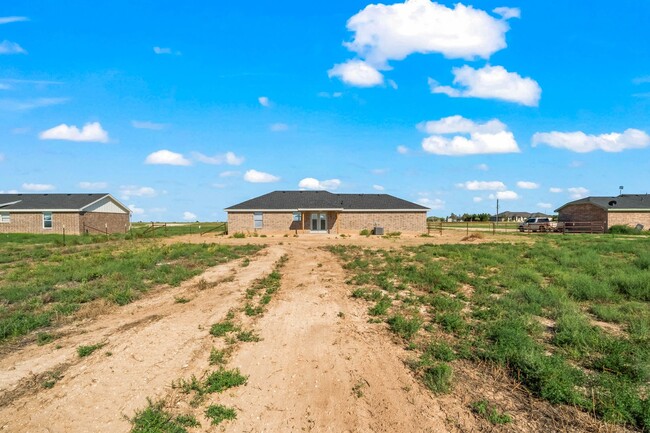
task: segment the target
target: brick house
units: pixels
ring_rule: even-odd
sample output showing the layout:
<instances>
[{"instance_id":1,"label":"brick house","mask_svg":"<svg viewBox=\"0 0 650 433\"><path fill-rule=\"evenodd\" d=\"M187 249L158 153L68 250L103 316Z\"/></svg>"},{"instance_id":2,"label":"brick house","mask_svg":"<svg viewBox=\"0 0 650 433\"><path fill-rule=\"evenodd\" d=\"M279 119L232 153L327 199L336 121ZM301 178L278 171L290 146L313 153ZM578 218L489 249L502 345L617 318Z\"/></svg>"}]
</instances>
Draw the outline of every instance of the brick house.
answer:
<instances>
[{"instance_id":1,"label":"brick house","mask_svg":"<svg viewBox=\"0 0 650 433\"><path fill-rule=\"evenodd\" d=\"M646 229L650 229L650 195L646 194L625 194L613 197L588 197L567 203L556 210L559 215L558 221L563 222L582 222L603 223L605 230L614 225L626 225L634 227L641 225Z\"/></svg>"},{"instance_id":2,"label":"brick house","mask_svg":"<svg viewBox=\"0 0 650 433\"><path fill-rule=\"evenodd\" d=\"M64 228L66 234L76 235L86 233L124 233L130 228L130 210L109 194L101 193L99 194L0 194L0 233L36 233L40 234L63 233Z\"/></svg>"},{"instance_id":3,"label":"brick house","mask_svg":"<svg viewBox=\"0 0 650 433\"><path fill-rule=\"evenodd\" d=\"M275 191L238 204L225 209L228 215L228 232L233 233L237 232L284 233L330 233L353 234L365 229L372 230L376 227L381 227L386 232L425 233L427 228L426 215L428 208L387 194L336 194L325 191Z\"/></svg>"}]
</instances>

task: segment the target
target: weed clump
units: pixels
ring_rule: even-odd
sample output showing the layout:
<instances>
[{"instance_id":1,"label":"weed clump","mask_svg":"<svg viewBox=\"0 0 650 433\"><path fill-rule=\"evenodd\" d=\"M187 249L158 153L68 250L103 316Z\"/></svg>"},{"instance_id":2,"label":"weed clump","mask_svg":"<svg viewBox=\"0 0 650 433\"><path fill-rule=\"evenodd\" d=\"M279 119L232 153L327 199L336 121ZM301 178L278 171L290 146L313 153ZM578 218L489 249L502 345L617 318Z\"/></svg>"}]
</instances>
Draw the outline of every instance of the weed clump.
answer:
<instances>
[{"instance_id":1,"label":"weed clump","mask_svg":"<svg viewBox=\"0 0 650 433\"><path fill-rule=\"evenodd\" d=\"M506 424L512 421L511 417L505 412L499 412L495 406L489 403L489 400L484 399L471 403L472 411L483 418L487 420L494 425Z\"/></svg>"},{"instance_id":2,"label":"weed clump","mask_svg":"<svg viewBox=\"0 0 650 433\"><path fill-rule=\"evenodd\" d=\"M210 405L205 411L205 416L211 420L211 425L217 425L226 420L232 420L236 419L236 413L234 409L221 405Z\"/></svg>"},{"instance_id":3,"label":"weed clump","mask_svg":"<svg viewBox=\"0 0 650 433\"><path fill-rule=\"evenodd\" d=\"M210 330L210 334L216 337L221 337L231 332L235 332L240 328L231 321L227 320L213 324Z\"/></svg>"},{"instance_id":4,"label":"weed clump","mask_svg":"<svg viewBox=\"0 0 650 433\"><path fill-rule=\"evenodd\" d=\"M452 387L453 370L452 367L445 363L439 363L425 369L423 375L423 381L426 387L436 394L444 394L450 392Z\"/></svg>"},{"instance_id":5,"label":"weed clump","mask_svg":"<svg viewBox=\"0 0 650 433\"><path fill-rule=\"evenodd\" d=\"M99 343L97 344L85 346L80 346L77 348L77 352L79 357L86 357L88 356L97 350L105 346L107 344L105 343Z\"/></svg>"}]
</instances>

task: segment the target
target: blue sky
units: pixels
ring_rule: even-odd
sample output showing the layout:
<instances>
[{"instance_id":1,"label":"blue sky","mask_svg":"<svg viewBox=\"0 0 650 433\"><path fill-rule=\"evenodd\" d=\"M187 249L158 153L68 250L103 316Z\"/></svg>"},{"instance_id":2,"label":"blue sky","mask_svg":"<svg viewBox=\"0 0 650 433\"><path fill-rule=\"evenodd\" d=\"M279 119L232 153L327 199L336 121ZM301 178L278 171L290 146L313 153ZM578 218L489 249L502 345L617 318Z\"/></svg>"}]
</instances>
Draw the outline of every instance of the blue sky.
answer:
<instances>
[{"instance_id":1,"label":"blue sky","mask_svg":"<svg viewBox=\"0 0 650 433\"><path fill-rule=\"evenodd\" d=\"M335 192L387 193L430 206L432 215L469 212L494 212L497 197L502 210L549 211L584 195L615 195L622 184L626 193L647 193L650 180L650 2L632 0L561 3L482 1L457 3L416 0L385 4L348 0L323 3L290 1L212 2L143 1L98 2L29 0L0 6L0 192L109 192L133 209L133 221L224 220L224 207L273 190L326 189Z\"/></svg>"}]
</instances>

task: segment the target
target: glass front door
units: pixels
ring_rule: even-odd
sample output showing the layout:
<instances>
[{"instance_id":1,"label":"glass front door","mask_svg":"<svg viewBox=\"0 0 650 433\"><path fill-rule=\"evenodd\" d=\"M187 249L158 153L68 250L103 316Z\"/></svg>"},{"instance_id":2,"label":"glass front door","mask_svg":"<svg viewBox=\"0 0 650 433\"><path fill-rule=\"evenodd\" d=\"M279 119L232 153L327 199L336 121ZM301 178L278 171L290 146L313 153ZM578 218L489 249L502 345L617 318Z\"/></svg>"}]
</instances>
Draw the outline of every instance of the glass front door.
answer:
<instances>
[{"instance_id":1,"label":"glass front door","mask_svg":"<svg viewBox=\"0 0 650 433\"><path fill-rule=\"evenodd\" d=\"M311 213L311 232L323 232L327 231L327 213Z\"/></svg>"}]
</instances>

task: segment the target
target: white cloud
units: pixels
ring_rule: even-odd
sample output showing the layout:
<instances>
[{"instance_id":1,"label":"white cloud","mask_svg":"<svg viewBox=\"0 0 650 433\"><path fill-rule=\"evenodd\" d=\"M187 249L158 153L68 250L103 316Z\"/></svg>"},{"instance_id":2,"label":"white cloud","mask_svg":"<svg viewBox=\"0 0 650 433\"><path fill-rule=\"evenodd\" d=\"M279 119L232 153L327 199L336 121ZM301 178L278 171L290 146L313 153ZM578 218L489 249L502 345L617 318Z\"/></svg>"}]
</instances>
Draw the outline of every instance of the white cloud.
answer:
<instances>
[{"instance_id":1,"label":"white cloud","mask_svg":"<svg viewBox=\"0 0 650 433\"><path fill-rule=\"evenodd\" d=\"M573 132L560 132L554 131L546 133L534 133L532 140L532 145L545 144L555 148L566 149L574 152L583 153L599 150L607 152L620 152L627 149L635 149L647 147L650 143L650 136L644 131L630 128L621 133L613 133L597 135L588 135L581 131Z\"/></svg>"},{"instance_id":2,"label":"white cloud","mask_svg":"<svg viewBox=\"0 0 650 433\"><path fill-rule=\"evenodd\" d=\"M509 72L501 66L486 66L480 69L475 69L466 65L459 68L452 68L454 78L453 82L456 87L448 86L442 86L435 80L429 78L429 85L432 93L441 93L453 97L473 97L487 99L498 99L516 103L527 106L537 106L541 95L541 88L537 82L530 78L523 78L517 73Z\"/></svg>"},{"instance_id":3,"label":"white cloud","mask_svg":"<svg viewBox=\"0 0 650 433\"><path fill-rule=\"evenodd\" d=\"M196 213L195 215L194 213L187 211L186 210L183 214L183 220L188 221L196 221L197 219Z\"/></svg>"},{"instance_id":4,"label":"white cloud","mask_svg":"<svg viewBox=\"0 0 650 433\"><path fill-rule=\"evenodd\" d=\"M120 186L120 195L123 199L127 200L133 197L153 197L157 195L157 193L154 188L144 186L140 187L131 185L127 186Z\"/></svg>"},{"instance_id":5,"label":"white cloud","mask_svg":"<svg viewBox=\"0 0 650 433\"><path fill-rule=\"evenodd\" d=\"M483 198L481 197L473 197L473 202L475 203L479 203L483 201Z\"/></svg>"},{"instance_id":6,"label":"white cloud","mask_svg":"<svg viewBox=\"0 0 650 433\"><path fill-rule=\"evenodd\" d=\"M244 180L248 182L255 183L270 183L279 181L280 177L267 173L259 171L252 169L245 172L244 176Z\"/></svg>"},{"instance_id":7,"label":"white cloud","mask_svg":"<svg viewBox=\"0 0 650 433\"><path fill-rule=\"evenodd\" d=\"M29 20L29 18L22 16L9 16L5 17L0 17L0 25L16 22L27 21Z\"/></svg>"},{"instance_id":8,"label":"white cloud","mask_svg":"<svg viewBox=\"0 0 650 433\"><path fill-rule=\"evenodd\" d=\"M319 97L324 98L339 98L343 96L343 93L341 92L335 92L331 93L325 92L320 92L316 95Z\"/></svg>"},{"instance_id":9,"label":"white cloud","mask_svg":"<svg viewBox=\"0 0 650 433\"><path fill-rule=\"evenodd\" d=\"M582 187L571 187L566 189L569 193L571 198L575 199L579 199L587 196L589 192L590 191L586 188Z\"/></svg>"},{"instance_id":10,"label":"white cloud","mask_svg":"<svg viewBox=\"0 0 650 433\"><path fill-rule=\"evenodd\" d=\"M377 191L384 191L385 189L385 187L380 185L375 184L371 186L373 187L372 188Z\"/></svg>"},{"instance_id":11,"label":"white cloud","mask_svg":"<svg viewBox=\"0 0 650 433\"><path fill-rule=\"evenodd\" d=\"M344 63L338 64L328 71L328 75L330 78L337 77L346 84L358 87L371 87L383 84L384 80L383 75L375 68L363 61L359 60L350 60Z\"/></svg>"},{"instance_id":12,"label":"white cloud","mask_svg":"<svg viewBox=\"0 0 650 433\"><path fill-rule=\"evenodd\" d=\"M496 119L483 123L478 123L457 115L434 121L425 122L418 125L418 129L432 135L423 139L422 144L423 150L429 153L452 156L479 154L489 154L518 153L519 149L512 133L508 131L506 125ZM464 134L470 136L456 135L449 137L442 134Z\"/></svg>"},{"instance_id":13,"label":"white cloud","mask_svg":"<svg viewBox=\"0 0 650 433\"><path fill-rule=\"evenodd\" d=\"M418 129L429 134L442 134L465 133L485 133L492 134L507 130L507 126L495 118L483 123L477 123L471 120L458 115L454 115L435 121L431 121L423 122L417 125Z\"/></svg>"},{"instance_id":14,"label":"white cloud","mask_svg":"<svg viewBox=\"0 0 650 433\"><path fill-rule=\"evenodd\" d=\"M47 191L51 191L55 189L55 186L50 184L25 183L23 183L21 189L27 191L42 192Z\"/></svg>"},{"instance_id":15,"label":"white cloud","mask_svg":"<svg viewBox=\"0 0 650 433\"><path fill-rule=\"evenodd\" d=\"M151 121L141 121L133 120L132 122L131 120L131 125L135 128L140 129L157 130L161 130L165 129L168 125L166 124L150 122Z\"/></svg>"},{"instance_id":16,"label":"white cloud","mask_svg":"<svg viewBox=\"0 0 650 433\"><path fill-rule=\"evenodd\" d=\"M98 142L105 143L109 141L108 133L104 130L99 122L94 122L90 123L86 123L81 130L76 126L72 125L62 124L42 132L38 135L41 140L63 140L81 142Z\"/></svg>"},{"instance_id":17,"label":"white cloud","mask_svg":"<svg viewBox=\"0 0 650 433\"><path fill-rule=\"evenodd\" d=\"M166 165L183 166L187 166L191 165L191 161L184 157L182 154L163 149L152 153L147 156L145 160L145 164L154 165Z\"/></svg>"},{"instance_id":18,"label":"white cloud","mask_svg":"<svg viewBox=\"0 0 650 433\"><path fill-rule=\"evenodd\" d=\"M554 193L562 193L563 191L563 189L558 187L551 187L550 189L549 187L549 192Z\"/></svg>"},{"instance_id":19,"label":"white cloud","mask_svg":"<svg viewBox=\"0 0 650 433\"><path fill-rule=\"evenodd\" d=\"M461 183L456 184L456 187L467 190L474 191L482 191L486 190L497 191L501 191L506 189L506 185L500 181L479 181L475 180L473 181L468 181Z\"/></svg>"},{"instance_id":20,"label":"white cloud","mask_svg":"<svg viewBox=\"0 0 650 433\"><path fill-rule=\"evenodd\" d=\"M390 79L388 81L387 79L387 84L392 88L395 90L399 89L397 84L394 80Z\"/></svg>"},{"instance_id":21,"label":"white cloud","mask_svg":"<svg viewBox=\"0 0 650 433\"><path fill-rule=\"evenodd\" d=\"M225 153L213 156L207 156L201 153L197 152L192 152L193 158L200 162L207 164L218 165L224 164L237 166L242 164L246 158L238 156L233 152L229 151Z\"/></svg>"},{"instance_id":22,"label":"white cloud","mask_svg":"<svg viewBox=\"0 0 650 433\"><path fill-rule=\"evenodd\" d=\"M283 132L288 130L289 128L289 126L287 124L283 123L273 123L275 124L271 124L269 129L273 132Z\"/></svg>"},{"instance_id":23,"label":"white cloud","mask_svg":"<svg viewBox=\"0 0 650 433\"><path fill-rule=\"evenodd\" d=\"M175 51L168 47L162 47L154 46L153 49L154 53L160 55L180 55L183 54L179 51Z\"/></svg>"},{"instance_id":24,"label":"white cloud","mask_svg":"<svg viewBox=\"0 0 650 433\"><path fill-rule=\"evenodd\" d=\"M230 177L236 177L240 175L241 173L237 171L224 171L219 174L219 177L225 178Z\"/></svg>"},{"instance_id":25,"label":"white cloud","mask_svg":"<svg viewBox=\"0 0 650 433\"><path fill-rule=\"evenodd\" d=\"M79 184L79 188L87 190L103 190L107 188L109 183L105 182L80 182Z\"/></svg>"},{"instance_id":26,"label":"white cloud","mask_svg":"<svg viewBox=\"0 0 650 433\"><path fill-rule=\"evenodd\" d=\"M300 181L298 185L300 189L317 190L335 190L341 185L341 181L338 179L333 179L320 181L320 180L313 178L305 178Z\"/></svg>"},{"instance_id":27,"label":"white cloud","mask_svg":"<svg viewBox=\"0 0 650 433\"><path fill-rule=\"evenodd\" d=\"M134 216L137 215L143 215L145 214L145 210L143 208L139 208L134 204L129 204L128 207Z\"/></svg>"},{"instance_id":28,"label":"white cloud","mask_svg":"<svg viewBox=\"0 0 650 433\"><path fill-rule=\"evenodd\" d=\"M633 83L638 85L639 84L650 83L650 75L645 75L647 76L643 76L635 77L632 81Z\"/></svg>"},{"instance_id":29,"label":"white cloud","mask_svg":"<svg viewBox=\"0 0 650 433\"><path fill-rule=\"evenodd\" d=\"M1 153L0 154L0 162L3 162L5 159L5 155Z\"/></svg>"},{"instance_id":30,"label":"white cloud","mask_svg":"<svg viewBox=\"0 0 650 433\"><path fill-rule=\"evenodd\" d=\"M551 203L549 203L539 202L538 204L537 202L537 207L544 209L551 209L553 207Z\"/></svg>"},{"instance_id":31,"label":"white cloud","mask_svg":"<svg viewBox=\"0 0 650 433\"><path fill-rule=\"evenodd\" d=\"M479 164L475 167L479 170L483 171L487 171L489 170L489 166L487 164L483 163L481 164Z\"/></svg>"},{"instance_id":32,"label":"white cloud","mask_svg":"<svg viewBox=\"0 0 650 433\"><path fill-rule=\"evenodd\" d=\"M271 102L268 97L264 96L260 96L258 99L259 104L263 106L264 107L269 107L271 106Z\"/></svg>"},{"instance_id":33,"label":"white cloud","mask_svg":"<svg viewBox=\"0 0 650 433\"><path fill-rule=\"evenodd\" d=\"M11 99L0 99L0 110L15 111L26 111L37 108L45 107L62 104L68 102L70 98L36 98L32 99L25 99L21 100Z\"/></svg>"},{"instance_id":34,"label":"white cloud","mask_svg":"<svg viewBox=\"0 0 650 433\"><path fill-rule=\"evenodd\" d=\"M490 193L489 198L493 200L495 199L504 200L515 200L519 198L519 196L516 192L507 190L509 191L500 191L495 194L491 194Z\"/></svg>"},{"instance_id":35,"label":"white cloud","mask_svg":"<svg viewBox=\"0 0 650 433\"><path fill-rule=\"evenodd\" d=\"M385 168L378 168L370 170L371 173L375 175L383 175L389 172L389 169Z\"/></svg>"},{"instance_id":36,"label":"white cloud","mask_svg":"<svg viewBox=\"0 0 650 433\"><path fill-rule=\"evenodd\" d=\"M402 145L398 145L396 149L399 154L405 154L409 153L409 151L408 147Z\"/></svg>"},{"instance_id":37,"label":"white cloud","mask_svg":"<svg viewBox=\"0 0 650 433\"><path fill-rule=\"evenodd\" d=\"M505 34L509 29L507 21L490 16L487 12L457 3L452 9L428 0L407 0L393 5L371 4L348 20L347 28L354 33L353 40L344 46L375 65L383 65L389 60L401 60L413 53L440 53L449 58L459 58L472 59L476 57L489 58L493 53L506 47Z\"/></svg>"},{"instance_id":38,"label":"white cloud","mask_svg":"<svg viewBox=\"0 0 650 433\"><path fill-rule=\"evenodd\" d=\"M445 205L444 201L438 198L431 199L431 198L424 197L419 199L418 198L417 202L422 205L434 210L444 209Z\"/></svg>"},{"instance_id":39,"label":"white cloud","mask_svg":"<svg viewBox=\"0 0 650 433\"><path fill-rule=\"evenodd\" d=\"M539 184L534 182L526 181L518 181L516 185L517 185L518 188L523 189L535 189L539 188Z\"/></svg>"},{"instance_id":40,"label":"white cloud","mask_svg":"<svg viewBox=\"0 0 650 433\"><path fill-rule=\"evenodd\" d=\"M505 19L518 18L520 18L521 14L521 12L519 8L502 7L498 7L494 9L493 8L493 12L501 16Z\"/></svg>"},{"instance_id":41,"label":"white cloud","mask_svg":"<svg viewBox=\"0 0 650 433\"><path fill-rule=\"evenodd\" d=\"M0 43L0 55L11 54L27 54L27 51L24 49L17 43L5 40Z\"/></svg>"}]
</instances>

